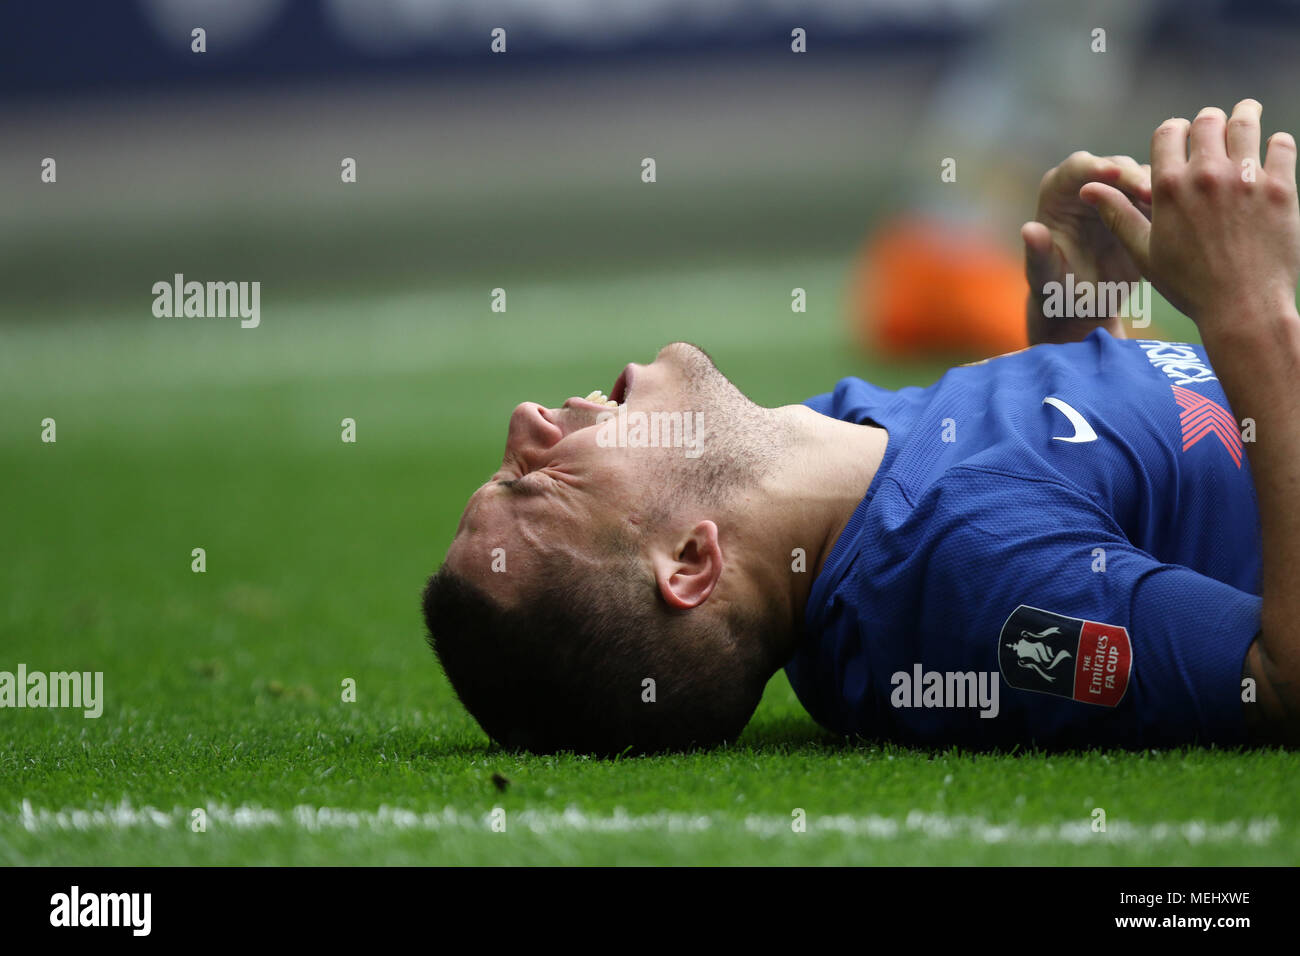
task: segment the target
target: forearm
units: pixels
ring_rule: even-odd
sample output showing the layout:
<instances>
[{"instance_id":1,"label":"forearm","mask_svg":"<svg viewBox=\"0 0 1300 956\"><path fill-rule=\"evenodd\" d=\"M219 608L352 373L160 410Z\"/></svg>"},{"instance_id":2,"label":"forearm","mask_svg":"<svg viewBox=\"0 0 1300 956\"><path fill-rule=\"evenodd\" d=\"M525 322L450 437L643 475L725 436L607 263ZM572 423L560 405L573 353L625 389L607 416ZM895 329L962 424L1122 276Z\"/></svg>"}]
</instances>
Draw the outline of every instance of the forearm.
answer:
<instances>
[{"instance_id":1,"label":"forearm","mask_svg":"<svg viewBox=\"0 0 1300 956\"><path fill-rule=\"evenodd\" d=\"M1204 107L1192 123L1177 117L1162 122L1151 138L1151 212L1149 217L1118 189L1096 181L1080 187L1080 198L1095 208L1153 286L1197 324L1209 357L1237 419L1253 419L1254 441L1246 442L1262 529L1262 630L1248 650L1243 676L1254 679L1257 698L1243 688L1247 720L1262 738L1300 743L1300 497L1300 321L1295 302L1300 275L1300 211L1296 191L1296 141L1289 133L1275 133L1261 152L1260 102L1244 98L1235 105L1230 119L1219 107Z\"/></svg>"},{"instance_id":2,"label":"forearm","mask_svg":"<svg viewBox=\"0 0 1300 956\"><path fill-rule=\"evenodd\" d=\"M1254 419L1256 440L1245 444L1253 475L1262 530L1262 633L1252 653L1248 674L1261 679L1259 704L1271 717L1274 728L1286 728L1294 740L1300 715L1295 713L1296 689L1300 684L1300 389L1300 320L1293 302L1282 301L1203 319L1200 324L1205 347L1237 420Z\"/></svg>"}]
</instances>

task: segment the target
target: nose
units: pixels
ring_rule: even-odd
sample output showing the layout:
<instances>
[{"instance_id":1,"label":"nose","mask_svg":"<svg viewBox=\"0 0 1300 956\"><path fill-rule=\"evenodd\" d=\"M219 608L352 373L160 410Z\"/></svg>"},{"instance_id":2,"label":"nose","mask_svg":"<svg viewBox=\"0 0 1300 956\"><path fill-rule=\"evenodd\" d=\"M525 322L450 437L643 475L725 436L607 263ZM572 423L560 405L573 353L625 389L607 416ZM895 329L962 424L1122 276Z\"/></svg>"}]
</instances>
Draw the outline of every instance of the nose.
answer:
<instances>
[{"instance_id":1,"label":"nose","mask_svg":"<svg viewBox=\"0 0 1300 956\"><path fill-rule=\"evenodd\" d=\"M510 418L506 449L506 458L513 459L527 471L536 467L539 459L564 436L563 429L549 418L543 406L534 402L524 402L515 408Z\"/></svg>"}]
</instances>

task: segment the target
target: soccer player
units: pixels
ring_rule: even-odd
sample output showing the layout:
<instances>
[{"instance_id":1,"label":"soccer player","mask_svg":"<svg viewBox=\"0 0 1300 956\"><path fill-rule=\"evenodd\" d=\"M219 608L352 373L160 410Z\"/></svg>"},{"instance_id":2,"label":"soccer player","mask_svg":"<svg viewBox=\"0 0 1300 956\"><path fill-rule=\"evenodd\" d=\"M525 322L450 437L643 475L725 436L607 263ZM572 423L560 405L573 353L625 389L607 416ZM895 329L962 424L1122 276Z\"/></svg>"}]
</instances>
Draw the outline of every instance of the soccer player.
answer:
<instances>
[{"instance_id":1,"label":"soccer player","mask_svg":"<svg viewBox=\"0 0 1300 956\"><path fill-rule=\"evenodd\" d=\"M1244 99L1229 117L1216 107L1160 124L1152 139L1150 169L1127 158L1075 154L1043 178L1037 219L1022 230L1030 282L1030 349L949 371L934 386L889 391L852 377L802 405L767 409L748 401L695 346L670 344L648 365L628 365L611 390L550 408L527 402L513 410L501 469L471 496L445 560L423 595L430 640L458 697L491 737L505 746L611 754L717 744L741 732L770 677L782 666L809 714L833 732L933 745L1162 746L1195 742L1222 744L1300 740L1300 320L1294 299L1300 264L1295 139L1275 133L1261 160L1259 103ZM1144 278L1198 325L1205 347L1126 338L1121 317L1049 318L1040 311L1053 281L1079 288Z\"/></svg>"}]
</instances>

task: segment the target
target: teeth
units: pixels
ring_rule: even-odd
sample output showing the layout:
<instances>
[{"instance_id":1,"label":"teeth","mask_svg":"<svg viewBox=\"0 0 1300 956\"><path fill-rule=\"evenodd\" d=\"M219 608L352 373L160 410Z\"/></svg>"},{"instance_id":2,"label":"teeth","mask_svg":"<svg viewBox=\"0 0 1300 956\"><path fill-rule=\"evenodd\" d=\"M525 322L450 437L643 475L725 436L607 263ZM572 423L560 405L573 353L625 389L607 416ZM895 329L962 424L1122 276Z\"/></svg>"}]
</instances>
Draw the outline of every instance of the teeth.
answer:
<instances>
[{"instance_id":1,"label":"teeth","mask_svg":"<svg viewBox=\"0 0 1300 956\"><path fill-rule=\"evenodd\" d=\"M600 390L594 390L586 396L584 400L604 405L613 408L618 408L618 403L609 398Z\"/></svg>"}]
</instances>

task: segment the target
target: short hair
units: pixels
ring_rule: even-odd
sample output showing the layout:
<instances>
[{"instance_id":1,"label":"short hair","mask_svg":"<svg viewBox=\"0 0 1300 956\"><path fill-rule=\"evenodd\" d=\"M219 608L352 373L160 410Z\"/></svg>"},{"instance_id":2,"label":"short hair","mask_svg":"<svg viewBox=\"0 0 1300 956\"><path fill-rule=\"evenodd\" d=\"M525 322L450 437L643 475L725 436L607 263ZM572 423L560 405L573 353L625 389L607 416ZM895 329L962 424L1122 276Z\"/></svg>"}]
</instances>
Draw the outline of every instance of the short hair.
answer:
<instances>
[{"instance_id":1,"label":"short hair","mask_svg":"<svg viewBox=\"0 0 1300 956\"><path fill-rule=\"evenodd\" d=\"M568 750L605 756L710 747L735 740L755 710L765 685L780 663L771 659L771 640L739 615L699 608L689 613L671 608L662 600L652 578L640 576L630 562L616 562L605 571L554 575L509 609L444 565L429 581L422 596L429 643L460 701L494 741L508 748L544 753ZM654 702L646 700L646 678L654 680Z\"/></svg>"}]
</instances>

